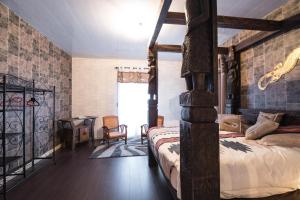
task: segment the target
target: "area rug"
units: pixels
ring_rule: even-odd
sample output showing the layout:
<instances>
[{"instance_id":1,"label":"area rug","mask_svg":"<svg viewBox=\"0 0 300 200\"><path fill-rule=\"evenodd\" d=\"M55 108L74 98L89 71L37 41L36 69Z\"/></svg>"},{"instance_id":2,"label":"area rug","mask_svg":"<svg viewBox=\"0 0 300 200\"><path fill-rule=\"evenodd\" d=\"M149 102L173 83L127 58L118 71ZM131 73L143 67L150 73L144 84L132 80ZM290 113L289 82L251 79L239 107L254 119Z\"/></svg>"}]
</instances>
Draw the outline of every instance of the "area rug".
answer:
<instances>
[{"instance_id":1,"label":"area rug","mask_svg":"<svg viewBox=\"0 0 300 200\"><path fill-rule=\"evenodd\" d=\"M134 138L128 139L127 144L126 146L125 142L121 140L122 141L111 142L109 148L107 144L104 144L97 146L89 158L94 159L108 158L119 157L141 156L145 156L148 155L147 142L145 139L143 144L141 144L140 136L139 138Z\"/></svg>"}]
</instances>

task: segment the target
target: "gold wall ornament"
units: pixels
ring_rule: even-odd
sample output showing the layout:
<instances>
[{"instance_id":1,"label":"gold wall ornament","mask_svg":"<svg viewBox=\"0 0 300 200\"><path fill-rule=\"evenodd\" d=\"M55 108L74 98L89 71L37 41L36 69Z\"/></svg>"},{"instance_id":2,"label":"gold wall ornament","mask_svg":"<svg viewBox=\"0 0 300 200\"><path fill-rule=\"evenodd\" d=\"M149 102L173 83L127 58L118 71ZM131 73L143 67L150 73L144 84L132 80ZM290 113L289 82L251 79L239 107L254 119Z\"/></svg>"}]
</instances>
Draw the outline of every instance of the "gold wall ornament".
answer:
<instances>
[{"instance_id":1,"label":"gold wall ornament","mask_svg":"<svg viewBox=\"0 0 300 200\"><path fill-rule=\"evenodd\" d=\"M293 70L299 61L300 59L300 47L295 49L289 54L289 55L283 64L281 63L277 64L272 71L269 72L260 78L258 82L258 88L261 90L265 90L268 86L268 85L273 83L277 81L284 75L288 73Z\"/></svg>"}]
</instances>

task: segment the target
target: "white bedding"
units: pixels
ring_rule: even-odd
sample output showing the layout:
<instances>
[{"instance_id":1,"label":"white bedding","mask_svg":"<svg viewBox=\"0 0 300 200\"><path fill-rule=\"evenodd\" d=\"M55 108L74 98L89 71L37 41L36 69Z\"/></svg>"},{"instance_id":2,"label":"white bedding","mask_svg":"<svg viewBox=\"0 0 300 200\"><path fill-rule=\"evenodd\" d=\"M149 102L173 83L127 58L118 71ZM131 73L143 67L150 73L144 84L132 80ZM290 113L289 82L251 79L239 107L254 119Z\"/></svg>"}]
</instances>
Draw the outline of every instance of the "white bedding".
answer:
<instances>
[{"instance_id":1,"label":"white bedding","mask_svg":"<svg viewBox=\"0 0 300 200\"><path fill-rule=\"evenodd\" d=\"M247 140L243 137L232 138L220 139L220 176L221 198L229 199L232 198L255 198L264 197L289 192L295 190L300 189L300 148L291 148L275 146L264 146L258 143L254 140ZM177 191L178 198L180 198L180 176L179 133L179 127L166 127L162 128L149 130L149 138L151 146L159 160L165 175L170 181L172 185ZM226 134L226 132L220 132L220 134Z\"/></svg>"}]
</instances>

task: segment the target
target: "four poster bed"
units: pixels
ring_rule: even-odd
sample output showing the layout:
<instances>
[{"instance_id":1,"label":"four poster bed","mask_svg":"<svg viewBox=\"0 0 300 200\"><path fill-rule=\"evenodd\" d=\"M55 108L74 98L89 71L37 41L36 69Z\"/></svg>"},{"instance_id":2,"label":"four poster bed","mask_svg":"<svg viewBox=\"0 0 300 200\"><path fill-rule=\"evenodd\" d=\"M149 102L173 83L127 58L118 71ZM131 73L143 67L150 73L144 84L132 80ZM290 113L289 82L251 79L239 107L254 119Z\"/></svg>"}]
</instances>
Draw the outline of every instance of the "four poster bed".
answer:
<instances>
[{"instance_id":1,"label":"four poster bed","mask_svg":"<svg viewBox=\"0 0 300 200\"><path fill-rule=\"evenodd\" d=\"M217 66L218 54L221 55L221 59L228 68L226 103L226 113L237 114L242 114L249 123L255 123L260 111L272 113L283 112L283 118L280 125L300 125L300 112L294 111L259 110L240 108L240 79L239 56L241 52L256 45L300 26L300 14L296 15L282 21L278 21L221 16L217 16L216 10L216 0L186 0L186 13L168 12L173 0L162 0L156 26L149 43L149 51L148 60L150 69L149 88L150 98L148 102L148 121L150 129L148 134L149 166L154 167L159 165L164 174L174 199L190 200L195 199L211 200L237 198L241 198L284 199L294 200L299 199L300 177L300 148L266 147L254 141L246 141L243 136L229 132L219 132L219 128L216 122L217 113L214 107L218 104L218 95ZM180 105L182 106L180 127L170 127L156 128L158 96L158 83L157 56L158 52L166 52L183 53L182 76L186 81L187 92L180 94ZM264 31L230 48L217 47L217 27ZM183 45L167 45L157 44L156 40L164 23L168 24L187 25L187 31ZM277 176L275 176L285 171L285 176ZM272 163L266 163L264 159L269 159ZM274 194L282 194L276 196L266 197ZM246 172L253 172L250 174L243 174ZM227 144L237 144L232 146Z\"/></svg>"}]
</instances>

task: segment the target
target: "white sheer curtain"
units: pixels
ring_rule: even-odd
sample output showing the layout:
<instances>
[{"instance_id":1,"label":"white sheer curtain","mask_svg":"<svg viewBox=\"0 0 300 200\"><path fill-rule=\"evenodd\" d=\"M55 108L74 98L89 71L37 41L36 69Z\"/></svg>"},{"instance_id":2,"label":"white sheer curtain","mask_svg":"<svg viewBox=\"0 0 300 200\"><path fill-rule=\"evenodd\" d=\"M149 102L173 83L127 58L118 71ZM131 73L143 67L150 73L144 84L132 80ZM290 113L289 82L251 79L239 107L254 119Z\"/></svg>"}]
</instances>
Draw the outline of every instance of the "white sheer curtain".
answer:
<instances>
[{"instance_id":1,"label":"white sheer curtain","mask_svg":"<svg viewBox=\"0 0 300 200\"><path fill-rule=\"evenodd\" d=\"M118 113L120 124L124 124L128 125L128 137L132 137L140 135L140 125L147 123L147 112L148 108L147 104L148 96L148 84L142 83L118 83Z\"/></svg>"}]
</instances>

